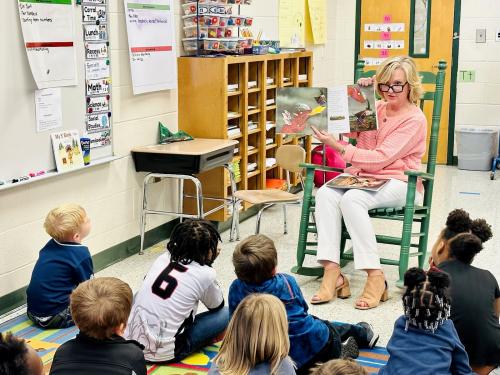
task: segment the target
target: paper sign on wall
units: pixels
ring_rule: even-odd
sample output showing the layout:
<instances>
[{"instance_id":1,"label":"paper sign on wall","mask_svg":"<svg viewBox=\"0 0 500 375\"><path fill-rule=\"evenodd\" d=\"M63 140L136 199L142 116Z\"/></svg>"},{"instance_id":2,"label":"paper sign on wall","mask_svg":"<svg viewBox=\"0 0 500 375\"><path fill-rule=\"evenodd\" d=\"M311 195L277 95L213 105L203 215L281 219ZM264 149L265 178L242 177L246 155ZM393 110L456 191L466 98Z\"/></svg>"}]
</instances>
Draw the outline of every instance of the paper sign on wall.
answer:
<instances>
[{"instance_id":1,"label":"paper sign on wall","mask_svg":"<svg viewBox=\"0 0 500 375\"><path fill-rule=\"evenodd\" d=\"M87 41L104 41L108 39L107 30L107 25L99 24L101 25L84 25L84 40Z\"/></svg>"},{"instance_id":2,"label":"paper sign on wall","mask_svg":"<svg viewBox=\"0 0 500 375\"><path fill-rule=\"evenodd\" d=\"M382 58L365 57L361 59L364 60L365 64L365 66L378 66L386 59Z\"/></svg>"},{"instance_id":3,"label":"paper sign on wall","mask_svg":"<svg viewBox=\"0 0 500 375\"><path fill-rule=\"evenodd\" d=\"M37 133L51 129L62 127L62 117L61 94L61 88L47 88L49 89L35 90L35 103L37 126Z\"/></svg>"},{"instance_id":4,"label":"paper sign on wall","mask_svg":"<svg viewBox=\"0 0 500 375\"><path fill-rule=\"evenodd\" d=\"M364 31L371 32L404 32L405 30L405 24L403 23L368 23L364 25Z\"/></svg>"},{"instance_id":5,"label":"paper sign on wall","mask_svg":"<svg viewBox=\"0 0 500 375\"><path fill-rule=\"evenodd\" d=\"M99 79L97 80L86 80L86 94L87 96L92 95L107 94L109 93L110 81L109 79Z\"/></svg>"},{"instance_id":6,"label":"paper sign on wall","mask_svg":"<svg viewBox=\"0 0 500 375\"><path fill-rule=\"evenodd\" d=\"M90 60L85 62L85 70L87 79L94 79L109 78L110 74L109 60Z\"/></svg>"},{"instance_id":7,"label":"paper sign on wall","mask_svg":"<svg viewBox=\"0 0 500 375\"><path fill-rule=\"evenodd\" d=\"M53 87L77 85L74 31L74 12L71 0L45 1L41 2L30 0L18 0L18 5L20 20L28 61L36 84L39 89Z\"/></svg>"},{"instance_id":8,"label":"paper sign on wall","mask_svg":"<svg viewBox=\"0 0 500 375\"><path fill-rule=\"evenodd\" d=\"M148 0L148 4L144 4L143 0L124 0L126 22L129 45L129 52L133 89L134 94L143 93L175 88L177 84L177 66L175 48L175 42L172 0Z\"/></svg>"},{"instance_id":9,"label":"paper sign on wall","mask_svg":"<svg viewBox=\"0 0 500 375\"><path fill-rule=\"evenodd\" d=\"M105 96L87 97L87 113L100 112L105 111L109 111L109 95Z\"/></svg>"},{"instance_id":10,"label":"paper sign on wall","mask_svg":"<svg viewBox=\"0 0 500 375\"><path fill-rule=\"evenodd\" d=\"M102 5L106 4L106 1L108 0L83 0L83 3L87 4L91 4Z\"/></svg>"},{"instance_id":11,"label":"paper sign on wall","mask_svg":"<svg viewBox=\"0 0 500 375\"><path fill-rule=\"evenodd\" d=\"M404 47L404 40L365 40L363 43L365 49L403 49Z\"/></svg>"},{"instance_id":12,"label":"paper sign on wall","mask_svg":"<svg viewBox=\"0 0 500 375\"><path fill-rule=\"evenodd\" d=\"M106 6L102 6L88 5L83 5L82 10L83 22L95 22L97 21L102 22L106 22L107 18Z\"/></svg>"},{"instance_id":13,"label":"paper sign on wall","mask_svg":"<svg viewBox=\"0 0 500 375\"><path fill-rule=\"evenodd\" d=\"M107 58L108 56L108 48L107 43L85 43L86 58L88 59L103 58Z\"/></svg>"},{"instance_id":14,"label":"paper sign on wall","mask_svg":"<svg viewBox=\"0 0 500 375\"><path fill-rule=\"evenodd\" d=\"M87 115L86 120L86 128L87 132L93 132L95 131L109 128L110 124L109 119L109 113L100 113L96 114L91 114Z\"/></svg>"}]
</instances>

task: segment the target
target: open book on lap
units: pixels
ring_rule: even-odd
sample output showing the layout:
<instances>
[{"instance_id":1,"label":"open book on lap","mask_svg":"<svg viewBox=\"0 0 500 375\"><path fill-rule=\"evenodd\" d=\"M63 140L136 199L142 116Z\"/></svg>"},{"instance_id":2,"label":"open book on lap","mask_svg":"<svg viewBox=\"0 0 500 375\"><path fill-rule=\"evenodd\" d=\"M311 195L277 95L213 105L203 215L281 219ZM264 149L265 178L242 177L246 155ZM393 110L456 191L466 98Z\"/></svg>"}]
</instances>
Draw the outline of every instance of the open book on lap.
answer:
<instances>
[{"instance_id":1,"label":"open book on lap","mask_svg":"<svg viewBox=\"0 0 500 375\"><path fill-rule=\"evenodd\" d=\"M359 189L371 191L377 191L381 189L389 180L378 179L371 177L365 177L355 176L348 174L343 173L339 175L326 183L327 187L342 189Z\"/></svg>"}]
</instances>

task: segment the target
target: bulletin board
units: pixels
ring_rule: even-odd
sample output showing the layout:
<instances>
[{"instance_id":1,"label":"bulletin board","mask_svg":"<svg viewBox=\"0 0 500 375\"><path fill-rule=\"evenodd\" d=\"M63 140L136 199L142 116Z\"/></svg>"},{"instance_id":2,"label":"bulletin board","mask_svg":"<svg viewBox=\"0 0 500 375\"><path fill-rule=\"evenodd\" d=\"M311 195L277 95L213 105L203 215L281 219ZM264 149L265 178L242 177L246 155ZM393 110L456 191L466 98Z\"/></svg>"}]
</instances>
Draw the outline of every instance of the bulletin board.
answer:
<instances>
[{"instance_id":1,"label":"bulletin board","mask_svg":"<svg viewBox=\"0 0 500 375\"><path fill-rule=\"evenodd\" d=\"M76 5L74 0L69 6L74 8L74 19L76 67L76 85L61 88L62 127L41 132L37 131L35 100L35 92L38 88L34 80L29 64L23 36L17 0L1 1L0 10L0 39L3 52L0 61L0 71L2 75L2 96L0 102L0 180L9 181L21 176L26 176L33 172L53 172L56 168L50 133L76 129L81 137L87 131L88 111L87 101L91 99L87 95L85 65L87 61L82 14L82 5ZM108 118L109 138L102 146L91 149L91 163L113 156L111 109L109 107ZM108 1L102 0L105 6ZM68 62L60 61L62 65Z\"/></svg>"}]
</instances>

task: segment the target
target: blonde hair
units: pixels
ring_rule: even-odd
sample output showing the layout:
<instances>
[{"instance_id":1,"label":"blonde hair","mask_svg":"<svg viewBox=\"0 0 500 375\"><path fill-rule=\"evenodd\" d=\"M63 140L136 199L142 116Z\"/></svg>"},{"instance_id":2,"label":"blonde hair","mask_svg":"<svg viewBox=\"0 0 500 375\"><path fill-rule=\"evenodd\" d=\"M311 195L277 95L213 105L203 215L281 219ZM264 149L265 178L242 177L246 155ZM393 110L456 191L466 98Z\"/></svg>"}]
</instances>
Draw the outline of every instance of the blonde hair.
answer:
<instances>
[{"instance_id":1,"label":"blonde hair","mask_svg":"<svg viewBox=\"0 0 500 375\"><path fill-rule=\"evenodd\" d=\"M421 82L414 60L406 56L396 56L384 60L377 70L376 79L377 84L384 84L389 82L394 71L399 68L403 70L406 76L406 79L409 85L410 89L408 96L408 100L413 104L417 104L424 91ZM379 89L377 85L376 90L378 95L383 98L383 94Z\"/></svg>"},{"instance_id":2,"label":"blonde hair","mask_svg":"<svg viewBox=\"0 0 500 375\"><path fill-rule=\"evenodd\" d=\"M50 236L58 241L63 241L77 232L84 223L87 216L85 210L80 205L74 204L65 204L51 210L47 215L44 223L44 227L46 231Z\"/></svg>"},{"instance_id":3,"label":"blonde hair","mask_svg":"<svg viewBox=\"0 0 500 375\"><path fill-rule=\"evenodd\" d=\"M81 332L91 337L101 340L112 337L116 330L121 325L127 322L132 306L132 291L128 284L114 277L101 277L88 280L80 284L73 291L70 297L70 308L72 317Z\"/></svg>"},{"instance_id":4,"label":"blonde hair","mask_svg":"<svg viewBox=\"0 0 500 375\"><path fill-rule=\"evenodd\" d=\"M276 374L280 364L288 355L290 346L288 334L288 325L286 313L283 303L277 297L267 294L251 294L242 300L236 309L229 324L219 352L214 361L222 375L246 375L259 363L268 362L270 366L270 374Z\"/></svg>"},{"instance_id":5,"label":"blonde hair","mask_svg":"<svg viewBox=\"0 0 500 375\"><path fill-rule=\"evenodd\" d=\"M312 369L309 375L368 375L368 372L361 366L351 359L334 359L336 360L331 360Z\"/></svg>"},{"instance_id":6,"label":"blonde hair","mask_svg":"<svg viewBox=\"0 0 500 375\"><path fill-rule=\"evenodd\" d=\"M268 237L264 235L252 235L241 241L237 246L233 254L233 264L235 268L235 273L240 280L254 284L260 284L269 279L274 275L274 271L277 265L277 252L273 241Z\"/></svg>"}]
</instances>

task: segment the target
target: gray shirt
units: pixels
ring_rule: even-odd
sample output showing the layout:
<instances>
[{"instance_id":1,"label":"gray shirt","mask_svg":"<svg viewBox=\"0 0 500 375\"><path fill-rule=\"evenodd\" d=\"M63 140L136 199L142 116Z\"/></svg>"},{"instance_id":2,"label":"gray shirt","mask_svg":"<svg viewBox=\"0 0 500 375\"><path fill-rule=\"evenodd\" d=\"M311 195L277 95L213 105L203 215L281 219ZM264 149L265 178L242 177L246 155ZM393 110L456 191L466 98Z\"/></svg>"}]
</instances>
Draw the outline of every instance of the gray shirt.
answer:
<instances>
[{"instance_id":1,"label":"gray shirt","mask_svg":"<svg viewBox=\"0 0 500 375\"><path fill-rule=\"evenodd\" d=\"M286 357L280 364L278 368L277 375L296 375L295 369L293 363L289 357ZM270 375L270 364L266 362L261 363L249 371L249 375ZM221 374L216 364L213 361L211 367L209 370L208 375L219 375Z\"/></svg>"}]
</instances>

